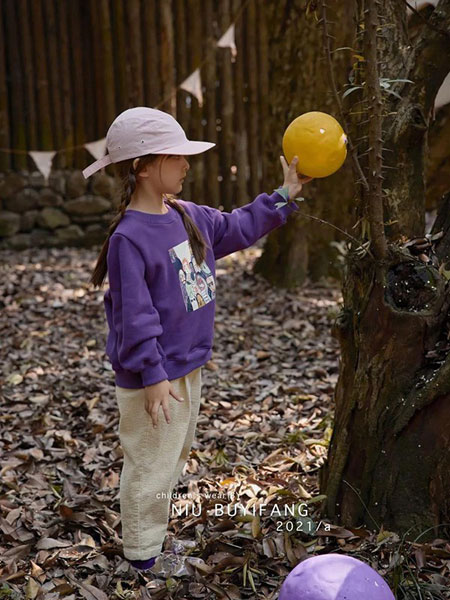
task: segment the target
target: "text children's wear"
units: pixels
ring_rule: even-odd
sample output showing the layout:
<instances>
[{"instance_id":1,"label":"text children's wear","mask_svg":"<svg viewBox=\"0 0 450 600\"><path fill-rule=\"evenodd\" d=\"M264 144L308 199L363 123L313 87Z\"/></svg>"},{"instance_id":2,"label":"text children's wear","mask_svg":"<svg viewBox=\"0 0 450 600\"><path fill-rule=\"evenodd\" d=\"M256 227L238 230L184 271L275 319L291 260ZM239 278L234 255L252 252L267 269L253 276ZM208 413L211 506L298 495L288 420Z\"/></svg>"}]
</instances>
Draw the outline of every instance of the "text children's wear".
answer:
<instances>
[{"instance_id":1,"label":"text children's wear","mask_svg":"<svg viewBox=\"0 0 450 600\"><path fill-rule=\"evenodd\" d=\"M196 263L181 215L167 203L168 213L153 214L128 208L110 238L107 256L109 287L104 296L104 303L109 329L106 351L115 372L115 382L118 387L137 389L154 384L166 379L170 381L184 376L207 362L212 355L215 307L215 260L250 246L269 232L285 223L289 215L299 209L294 201L288 202L279 192L275 191L270 195L262 193L251 202L228 213L208 206L177 199L199 228L208 246L206 257L201 266Z\"/></svg>"}]
</instances>

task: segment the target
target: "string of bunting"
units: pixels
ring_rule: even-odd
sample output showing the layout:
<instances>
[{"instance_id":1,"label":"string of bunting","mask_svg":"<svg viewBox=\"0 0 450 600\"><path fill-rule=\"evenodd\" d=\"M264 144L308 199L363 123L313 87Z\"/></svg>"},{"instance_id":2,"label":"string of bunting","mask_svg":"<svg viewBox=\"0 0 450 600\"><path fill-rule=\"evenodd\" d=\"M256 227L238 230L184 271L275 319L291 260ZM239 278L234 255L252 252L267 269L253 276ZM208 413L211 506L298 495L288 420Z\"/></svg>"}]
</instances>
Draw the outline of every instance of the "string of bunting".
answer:
<instances>
[{"instance_id":1,"label":"string of bunting","mask_svg":"<svg viewBox=\"0 0 450 600\"><path fill-rule=\"evenodd\" d=\"M14 153L30 155L39 171L43 174L46 185L52 168L53 157L58 153L84 148L97 160L106 154L106 137L98 140L57 150L48 151L24 150L5 148L0 148L0 151ZM203 107L202 81L200 71L208 59L206 57L193 72L176 87L172 89L169 95L158 103L154 108L160 108L181 89L196 97L200 107ZM239 9L233 22L215 44L215 47L231 48L231 63L236 62L237 51L235 43L235 24L250 0L245 0ZM435 102L435 111L450 102L450 72L440 87ZM430 0L424 1L416 0L414 8L418 10L427 3L437 4L437 0ZM412 11L408 5L408 17Z\"/></svg>"},{"instance_id":2,"label":"string of bunting","mask_svg":"<svg viewBox=\"0 0 450 600\"><path fill-rule=\"evenodd\" d=\"M106 137L101 139L86 143L63 148L64 149L48 151L24 150L5 148L0 148L0 151L12 153L27 154L32 158L37 168L44 177L46 186L52 167L53 157L59 152L64 152L84 148L96 159L103 157L106 152ZM203 107L203 97L202 90L201 69L208 59L204 58L197 68L165 97L153 108L159 108L165 104L180 89L184 90L196 98L200 107ZM231 48L231 61L233 64L236 60L237 52L235 41L235 25L238 19L250 0L246 0L240 7L233 22L228 28L218 41L214 43L214 47L227 48Z\"/></svg>"}]
</instances>

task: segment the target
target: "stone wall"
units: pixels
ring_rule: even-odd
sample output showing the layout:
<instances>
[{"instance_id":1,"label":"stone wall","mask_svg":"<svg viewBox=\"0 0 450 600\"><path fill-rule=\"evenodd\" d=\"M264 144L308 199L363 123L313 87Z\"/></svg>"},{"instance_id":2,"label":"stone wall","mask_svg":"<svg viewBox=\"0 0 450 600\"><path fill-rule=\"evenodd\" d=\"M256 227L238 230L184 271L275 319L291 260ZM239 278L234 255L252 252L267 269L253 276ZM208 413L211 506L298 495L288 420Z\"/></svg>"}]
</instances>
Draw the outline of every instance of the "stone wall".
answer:
<instances>
[{"instance_id":1,"label":"stone wall","mask_svg":"<svg viewBox=\"0 0 450 600\"><path fill-rule=\"evenodd\" d=\"M0 173L0 247L19 249L47 246L47 247L78 246L88 247L103 243L110 223L117 211L118 196L113 177L100 171L86 180L81 171L73 170L51 172L46 185L43 175L39 171L31 172L16 172Z\"/></svg>"}]
</instances>

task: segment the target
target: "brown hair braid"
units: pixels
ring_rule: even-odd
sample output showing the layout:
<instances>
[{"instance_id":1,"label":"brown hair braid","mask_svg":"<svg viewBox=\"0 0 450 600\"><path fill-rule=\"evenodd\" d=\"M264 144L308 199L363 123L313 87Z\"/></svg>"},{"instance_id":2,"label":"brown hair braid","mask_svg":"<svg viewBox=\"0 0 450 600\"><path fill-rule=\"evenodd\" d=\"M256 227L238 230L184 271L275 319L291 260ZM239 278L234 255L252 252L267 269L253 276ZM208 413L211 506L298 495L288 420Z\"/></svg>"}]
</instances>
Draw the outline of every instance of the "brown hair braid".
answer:
<instances>
[{"instance_id":1,"label":"brown hair braid","mask_svg":"<svg viewBox=\"0 0 450 600\"><path fill-rule=\"evenodd\" d=\"M121 220L135 190L137 185L136 176L145 166L157 160L162 155L156 154L149 154L140 157L135 170L133 167L133 159L127 159L116 163L112 163L115 173L115 177L119 184L120 202L117 213L110 223L106 238L103 244L94 269L89 282L95 287L101 287L107 274L107 255L109 244L109 240ZM182 218L196 262L201 265L206 255L207 244L202 234L195 223L180 204L176 202L175 196L171 195L165 195L169 205L178 211ZM160 165L160 177L162 162L169 155L163 155Z\"/></svg>"}]
</instances>

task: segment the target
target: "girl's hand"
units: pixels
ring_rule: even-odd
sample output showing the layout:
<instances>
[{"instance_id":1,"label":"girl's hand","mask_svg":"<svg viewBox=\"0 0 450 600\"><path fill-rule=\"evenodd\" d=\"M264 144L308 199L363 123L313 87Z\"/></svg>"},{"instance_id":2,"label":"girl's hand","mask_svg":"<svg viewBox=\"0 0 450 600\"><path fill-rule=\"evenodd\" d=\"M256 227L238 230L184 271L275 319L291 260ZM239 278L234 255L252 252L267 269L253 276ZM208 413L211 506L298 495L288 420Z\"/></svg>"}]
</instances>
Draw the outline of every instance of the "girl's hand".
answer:
<instances>
[{"instance_id":1,"label":"girl's hand","mask_svg":"<svg viewBox=\"0 0 450 600\"><path fill-rule=\"evenodd\" d=\"M152 418L154 428L157 427L159 407L161 406L167 422L170 425L169 402L169 397L170 395L180 402L184 402L184 399L176 393L171 383L167 380L162 381L152 385L144 387L145 393L145 408Z\"/></svg>"},{"instance_id":2,"label":"girl's hand","mask_svg":"<svg viewBox=\"0 0 450 600\"><path fill-rule=\"evenodd\" d=\"M313 177L301 176L297 173L296 169L296 165L298 161L298 157L295 155L289 167L284 156L280 156L280 158L284 174L284 180L283 187L288 187L289 195L289 200L296 198L300 193L302 189L302 184L307 183L313 179Z\"/></svg>"}]
</instances>

